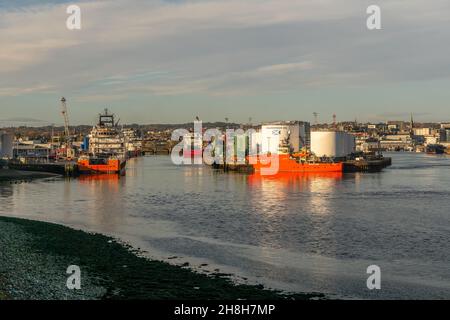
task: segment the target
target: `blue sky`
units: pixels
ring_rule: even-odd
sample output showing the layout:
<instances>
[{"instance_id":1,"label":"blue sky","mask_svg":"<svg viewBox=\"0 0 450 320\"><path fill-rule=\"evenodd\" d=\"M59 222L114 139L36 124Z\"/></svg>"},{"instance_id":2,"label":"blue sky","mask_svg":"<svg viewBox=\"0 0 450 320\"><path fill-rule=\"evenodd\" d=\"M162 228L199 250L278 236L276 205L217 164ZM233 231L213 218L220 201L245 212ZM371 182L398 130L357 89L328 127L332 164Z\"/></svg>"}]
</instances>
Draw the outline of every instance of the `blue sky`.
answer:
<instances>
[{"instance_id":1,"label":"blue sky","mask_svg":"<svg viewBox=\"0 0 450 320\"><path fill-rule=\"evenodd\" d=\"M232 121L246 121L250 117L256 122L287 119L312 120L314 112L318 112L320 121L331 121L334 112L340 120L382 121L390 119L408 119L411 111L419 121L449 121L450 81L450 2L446 0L391 0L387 1L343 0L240 0L156 1L150 0L52 1L0 1L0 126L20 121L42 120L46 123L62 123L58 103L61 96L68 98L71 123L93 123L98 112L108 106L126 123L173 123L190 121L197 115L205 121L223 120L226 116ZM82 31L68 31L65 26L67 3L77 3L82 9ZM370 31L366 28L366 7L377 3L382 9L382 30Z\"/></svg>"}]
</instances>

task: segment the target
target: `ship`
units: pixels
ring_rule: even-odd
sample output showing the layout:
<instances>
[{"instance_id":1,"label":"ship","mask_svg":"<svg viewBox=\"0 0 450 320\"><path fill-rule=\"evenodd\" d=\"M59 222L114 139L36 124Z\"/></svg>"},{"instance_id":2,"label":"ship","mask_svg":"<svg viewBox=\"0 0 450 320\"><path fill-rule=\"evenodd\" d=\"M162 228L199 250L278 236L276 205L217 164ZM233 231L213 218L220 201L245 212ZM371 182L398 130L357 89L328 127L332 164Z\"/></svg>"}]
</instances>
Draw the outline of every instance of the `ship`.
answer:
<instances>
[{"instance_id":1,"label":"ship","mask_svg":"<svg viewBox=\"0 0 450 320\"><path fill-rule=\"evenodd\" d=\"M124 134L125 144L125 149L127 158L131 158L138 157L142 155L142 152L143 140L137 130L136 130L132 128L127 128L122 130L123 136Z\"/></svg>"},{"instance_id":2,"label":"ship","mask_svg":"<svg viewBox=\"0 0 450 320\"><path fill-rule=\"evenodd\" d=\"M186 158L202 157L203 151L203 138L201 134L197 133L190 132L190 133L185 134L183 138L183 157Z\"/></svg>"},{"instance_id":3,"label":"ship","mask_svg":"<svg viewBox=\"0 0 450 320\"><path fill-rule=\"evenodd\" d=\"M92 130L88 138L88 153L80 156L78 160L78 168L81 174L94 174L98 173L113 174L124 174L127 160L124 135L118 126L118 122L115 122L114 115L109 113L108 109L104 109L104 113L99 114L99 120Z\"/></svg>"},{"instance_id":4,"label":"ship","mask_svg":"<svg viewBox=\"0 0 450 320\"><path fill-rule=\"evenodd\" d=\"M445 152L446 151L444 146L443 145L435 144L429 144L431 145L427 145L426 149L426 153L429 154L444 154Z\"/></svg>"},{"instance_id":5,"label":"ship","mask_svg":"<svg viewBox=\"0 0 450 320\"><path fill-rule=\"evenodd\" d=\"M278 173L329 173L331 172L340 173L344 172L344 166L343 162L335 162L328 160L317 158L307 154L280 154L276 155L273 155L278 157ZM250 156L248 160L253 167L255 173L261 173L263 169L269 170L273 164L270 163L270 157L263 157L266 158L262 161L261 157Z\"/></svg>"}]
</instances>

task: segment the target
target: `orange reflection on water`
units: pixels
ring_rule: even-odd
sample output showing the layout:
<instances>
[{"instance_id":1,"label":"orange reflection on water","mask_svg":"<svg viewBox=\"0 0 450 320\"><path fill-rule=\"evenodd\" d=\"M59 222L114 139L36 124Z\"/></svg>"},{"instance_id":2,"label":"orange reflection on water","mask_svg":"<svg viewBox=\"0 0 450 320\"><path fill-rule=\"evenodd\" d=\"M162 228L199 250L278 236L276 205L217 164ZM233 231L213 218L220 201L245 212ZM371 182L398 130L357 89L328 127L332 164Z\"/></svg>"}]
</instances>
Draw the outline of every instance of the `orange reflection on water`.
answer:
<instances>
[{"instance_id":1,"label":"orange reflection on water","mask_svg":"<svg viewBox=\"0 0 450 320\"><path fill-rule=\"evenodd\" d=\"M121 178L119 174L99 174L97 175L82 175L78 177L78 179L81 183L102 182L106 182L112 184L116 184L117 186L117 183Z\"/></svg>"},{"instance_id":2,"label":"orange reflection on water","mask_svg":"<svg viewBox=\"0 0 450 320\"><path fill-rule=\"evenodd\" d=\"M314 179L314 180L319 179L326 179L339 180L343 178L343 172L323 172L313 173L291 172L280 172L275 175L265 175L255 174L249 175L248 180L250 184L260 183L266 181L275 181L281 184L285 184L287 185L298 182L300 180L304 181Z\"/></svg>"},{"instance_id":3,"label":"orange reflection on water","mask_svg":"<svg viewBox=\"0 0 450 320\"><path fill-rule=\"evenodd\" d=\"M336 192L337 185L343 178L343 173L339 172L305 173L289 173L285 172L270 176L263 176L258 174L248 175L248 184L255 187L257 191L255 202L255 206L260 212L264 212L267 215L279 215L282 210L277 210L282 204L299 199L294 195L301 193L305 195L301 200L306 201L302 205L303 209L308 210L311 214L326 215L330 214L332 208L330 208L329 197Z\"/></svg>"},{"instance_id":4,"label":"orange reflection on water","mask_svg":"<svg viewBox=\"0 0 450 320\"><path fill-rule=\"evenodd\" d=\"M87 216L91 219L90 223L97 225L101 225L107 230L112 232L119 226L124 224L123 215L126 204L122 197L123 188L122 188L124 177L117 174L100 174L96 175L83 175L77 178L79 185L83 190L87 199L94 200L85 205L85 210L90 211ZM112 211L116 214L111 215Z\"/></svg>"}]
</instances>

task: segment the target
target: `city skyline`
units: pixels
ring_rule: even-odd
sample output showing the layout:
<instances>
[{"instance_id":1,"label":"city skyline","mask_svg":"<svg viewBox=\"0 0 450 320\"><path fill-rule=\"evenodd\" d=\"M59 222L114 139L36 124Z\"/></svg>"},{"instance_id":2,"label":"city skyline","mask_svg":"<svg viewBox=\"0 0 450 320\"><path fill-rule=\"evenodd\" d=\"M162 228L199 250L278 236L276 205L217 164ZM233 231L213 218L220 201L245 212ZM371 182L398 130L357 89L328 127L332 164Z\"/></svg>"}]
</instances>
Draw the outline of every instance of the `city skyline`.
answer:
<instances>
[{"instance_id":1,"label":"city skyline","mask_svg":"<svg viewBox=\"0 0 450 320\"><path fill-rule=\"evenodd\" d=\"M82 30L69 31L65 26L67 1L0 1L0 40L2 47L0 54L0 127L16 123L18 119L30 124L35 120L44 124L62 124L58 100L63 96L67 97L72 125L93 124L98 113L108 107L121 118L123 123L186 123L198 116L205 121L223 121L226 116L232 122L247 122L249 117L256 123L274 120L298 119L313 122L313 112L319 113L319 122L332 122L332 115L336 113L338 121L357 119L362 122L379 122L389 120L408 120L412 112L417 122L445 122L450 120L446 111L450 99L448 71L442 68L450 63L450 45L446 40L450 34L447 26L449 18L442 14L450 9L449 2L439 0L430 5L422 1L376 1L382 10L382 30L367 30L365 25L367 1L348 1L344 4L331 1L303 1L271 0L246 2L234 1L111 1L74 2L82 9Z\"/></svg>"}]
</instances>

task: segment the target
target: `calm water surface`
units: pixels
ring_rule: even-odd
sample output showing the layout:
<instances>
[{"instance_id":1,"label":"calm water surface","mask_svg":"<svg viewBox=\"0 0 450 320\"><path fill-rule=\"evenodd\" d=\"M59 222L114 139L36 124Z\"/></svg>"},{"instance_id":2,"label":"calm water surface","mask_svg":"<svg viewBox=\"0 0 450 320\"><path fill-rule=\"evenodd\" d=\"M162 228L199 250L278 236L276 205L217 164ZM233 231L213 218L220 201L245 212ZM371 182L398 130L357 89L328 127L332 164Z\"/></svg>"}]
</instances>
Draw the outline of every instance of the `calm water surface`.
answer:
<instances>
[{"instance_id":1,"label":"calm water surface","mask_svg":"<svg viewBox=\"0 0 450 320\"><path fill-rule=\"evenodd\" d=\"M177 167L172 165L169 157L161 156L136 159L129 162L126 176L119 179L111 177L70 180L59 179L22 184L0 184L0 214L61 223L69 226L116 236L148 252L151 257L165 259L176 256L172 263L190 262L192 266L202 272L218 269L222 272L231 273L241 280L291 291L322 292L342 298L450 298L450 157L393 153L394 165L382 173L370 174L287 176L274 178L218 173L207 167ZM366 268L374 263L382 270L382 290L374 292L366 288ZM205 262L208 266L198 267Z\"/></svg>"}]
</instances>

